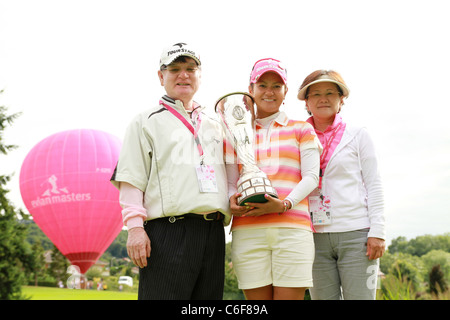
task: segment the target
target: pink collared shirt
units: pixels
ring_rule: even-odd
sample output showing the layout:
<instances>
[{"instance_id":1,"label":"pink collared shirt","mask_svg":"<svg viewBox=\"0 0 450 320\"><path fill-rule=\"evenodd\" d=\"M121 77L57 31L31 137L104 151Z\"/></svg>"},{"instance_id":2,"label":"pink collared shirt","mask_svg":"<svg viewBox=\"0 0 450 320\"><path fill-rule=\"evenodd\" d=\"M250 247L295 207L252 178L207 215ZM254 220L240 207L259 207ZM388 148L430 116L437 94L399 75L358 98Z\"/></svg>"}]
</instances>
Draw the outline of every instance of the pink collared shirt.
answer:
<instances>
[{"instance_id":1,"label":"pink collared shirt","mask_svg":"<svg viewBox=\"0 0 450 320\"><path fill-rule=\"evenodd\" d=\"M279 199L288 199L293 207L282 214L276 212L258 216L251 216L245 217L233 216L232 231L238 230L273 227L286 228L299 228L309 230L313 230L308 209L308 195L317 187L318 179L318 162L322 148L311 125L304 121L290 120L283 111L269 117L270 123L262 119L257 120L254 145L256 161L259 168L266 173L273 186L277 191ZM236 179L229 184L236 184Z\"/></svg>"}]
</instances>

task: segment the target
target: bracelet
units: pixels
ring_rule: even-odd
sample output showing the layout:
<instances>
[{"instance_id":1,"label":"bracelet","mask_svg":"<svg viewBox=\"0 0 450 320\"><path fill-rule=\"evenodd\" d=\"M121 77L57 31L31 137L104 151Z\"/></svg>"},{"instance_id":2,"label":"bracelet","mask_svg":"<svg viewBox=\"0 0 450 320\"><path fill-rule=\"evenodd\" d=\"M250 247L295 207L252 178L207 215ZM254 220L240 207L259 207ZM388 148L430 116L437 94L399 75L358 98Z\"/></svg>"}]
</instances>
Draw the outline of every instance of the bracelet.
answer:
<instances>
[{"instance_id":1,"label":"bracelet","mask_svg":"<svg viewBox=\"0 0 450 320\"><path fill-rule=\"evenodd\" d=\"M288 200L284 200L283 202L284 206L284 212L286 212L288 210L289 202Z\"/></svg>"},{"instance_id":2,"label":"bracelet","mask_svg":"<svg viewBox=\"0 0 450 320\"><path fill-rule=\"evenodd\" d=\"M283 200L283 204L284 208L283 212L278 213L281 214L287 211L288 209L288 202L287 200Z\"/></svg>"}]
</instances>

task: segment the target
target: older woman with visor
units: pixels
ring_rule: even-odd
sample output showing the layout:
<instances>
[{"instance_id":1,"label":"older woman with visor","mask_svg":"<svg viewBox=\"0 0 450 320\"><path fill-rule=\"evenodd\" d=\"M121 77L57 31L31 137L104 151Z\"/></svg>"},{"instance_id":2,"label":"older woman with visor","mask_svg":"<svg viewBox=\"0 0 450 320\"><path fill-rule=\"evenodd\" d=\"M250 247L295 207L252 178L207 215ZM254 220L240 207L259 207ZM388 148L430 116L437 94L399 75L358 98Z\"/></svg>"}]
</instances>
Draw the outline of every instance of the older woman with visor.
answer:
<instances>
[{"instance_id":1,"label":"older woman with visor","mask_svg":"<svg viewBox=\"0 0 450 320\"><path fill-rule=\"evenodd\" d=\"M305 101L307 112L312 116L306 121L312 124L324 148L320 161L320 173L319 186L309 197L310 212L315 230L314 238L315 244L315 259L313 267L314 286L310 291L313 300L336 300L340 299L353 300L372 300L376 298L378 259L383 255L385 248L385 233L383 188L378 168L378 163L373 142L366 129L347 124L339 113L350 92L340 74L334 71L317 70L306 77L298 91L298 99Z\"/></svg>"}]
</instances>

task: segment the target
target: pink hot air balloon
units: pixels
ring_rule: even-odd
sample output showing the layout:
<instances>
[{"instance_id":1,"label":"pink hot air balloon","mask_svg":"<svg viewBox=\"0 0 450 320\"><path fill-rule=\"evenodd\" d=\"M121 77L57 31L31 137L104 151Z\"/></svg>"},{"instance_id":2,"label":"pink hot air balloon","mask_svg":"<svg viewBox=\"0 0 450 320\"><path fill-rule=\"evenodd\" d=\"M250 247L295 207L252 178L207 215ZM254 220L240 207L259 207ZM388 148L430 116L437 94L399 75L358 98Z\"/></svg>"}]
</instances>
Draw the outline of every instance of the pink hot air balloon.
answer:
<instances>
[{"instance_id":1,"label":"pink hot air balloon","mask_svg":"<svg viewBox=\"0 0 450 320\"><path fill-rule=\"evenodd\" d=\"M50 136L40 142L29 152L22 165L20 176L20 190L25 205L28 209L36 223L62 253L70 260L72 264L78 266L83 274L93 265L109 246L118 234L123 226L120 205L118 201L118 190L109 182L117 161L121 145L119 139L107 133L95 130L80 129L61 132Z\"/></svg>"}]
</instances>

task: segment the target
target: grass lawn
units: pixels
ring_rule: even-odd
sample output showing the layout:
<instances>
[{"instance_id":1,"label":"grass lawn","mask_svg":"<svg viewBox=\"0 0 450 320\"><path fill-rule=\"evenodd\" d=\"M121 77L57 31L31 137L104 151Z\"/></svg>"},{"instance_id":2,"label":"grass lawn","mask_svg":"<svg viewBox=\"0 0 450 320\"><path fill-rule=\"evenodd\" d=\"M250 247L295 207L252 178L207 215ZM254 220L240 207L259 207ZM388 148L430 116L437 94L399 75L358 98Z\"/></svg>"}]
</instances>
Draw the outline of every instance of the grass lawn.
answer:
<instances>
[{"instance_id":1,"label":"grass lawn","mask_svg":"<svg viewBox=\"0 0 450 320\"><path fill-rule=\"evenodd\" d=\"M94 290L89 290L58 288L45 287L24 286L22 289L22 295L32 300L137 300L137 293L128 292L110 291L108 290L100 291L93 289Z\"/></svg>"}]
</instances>

